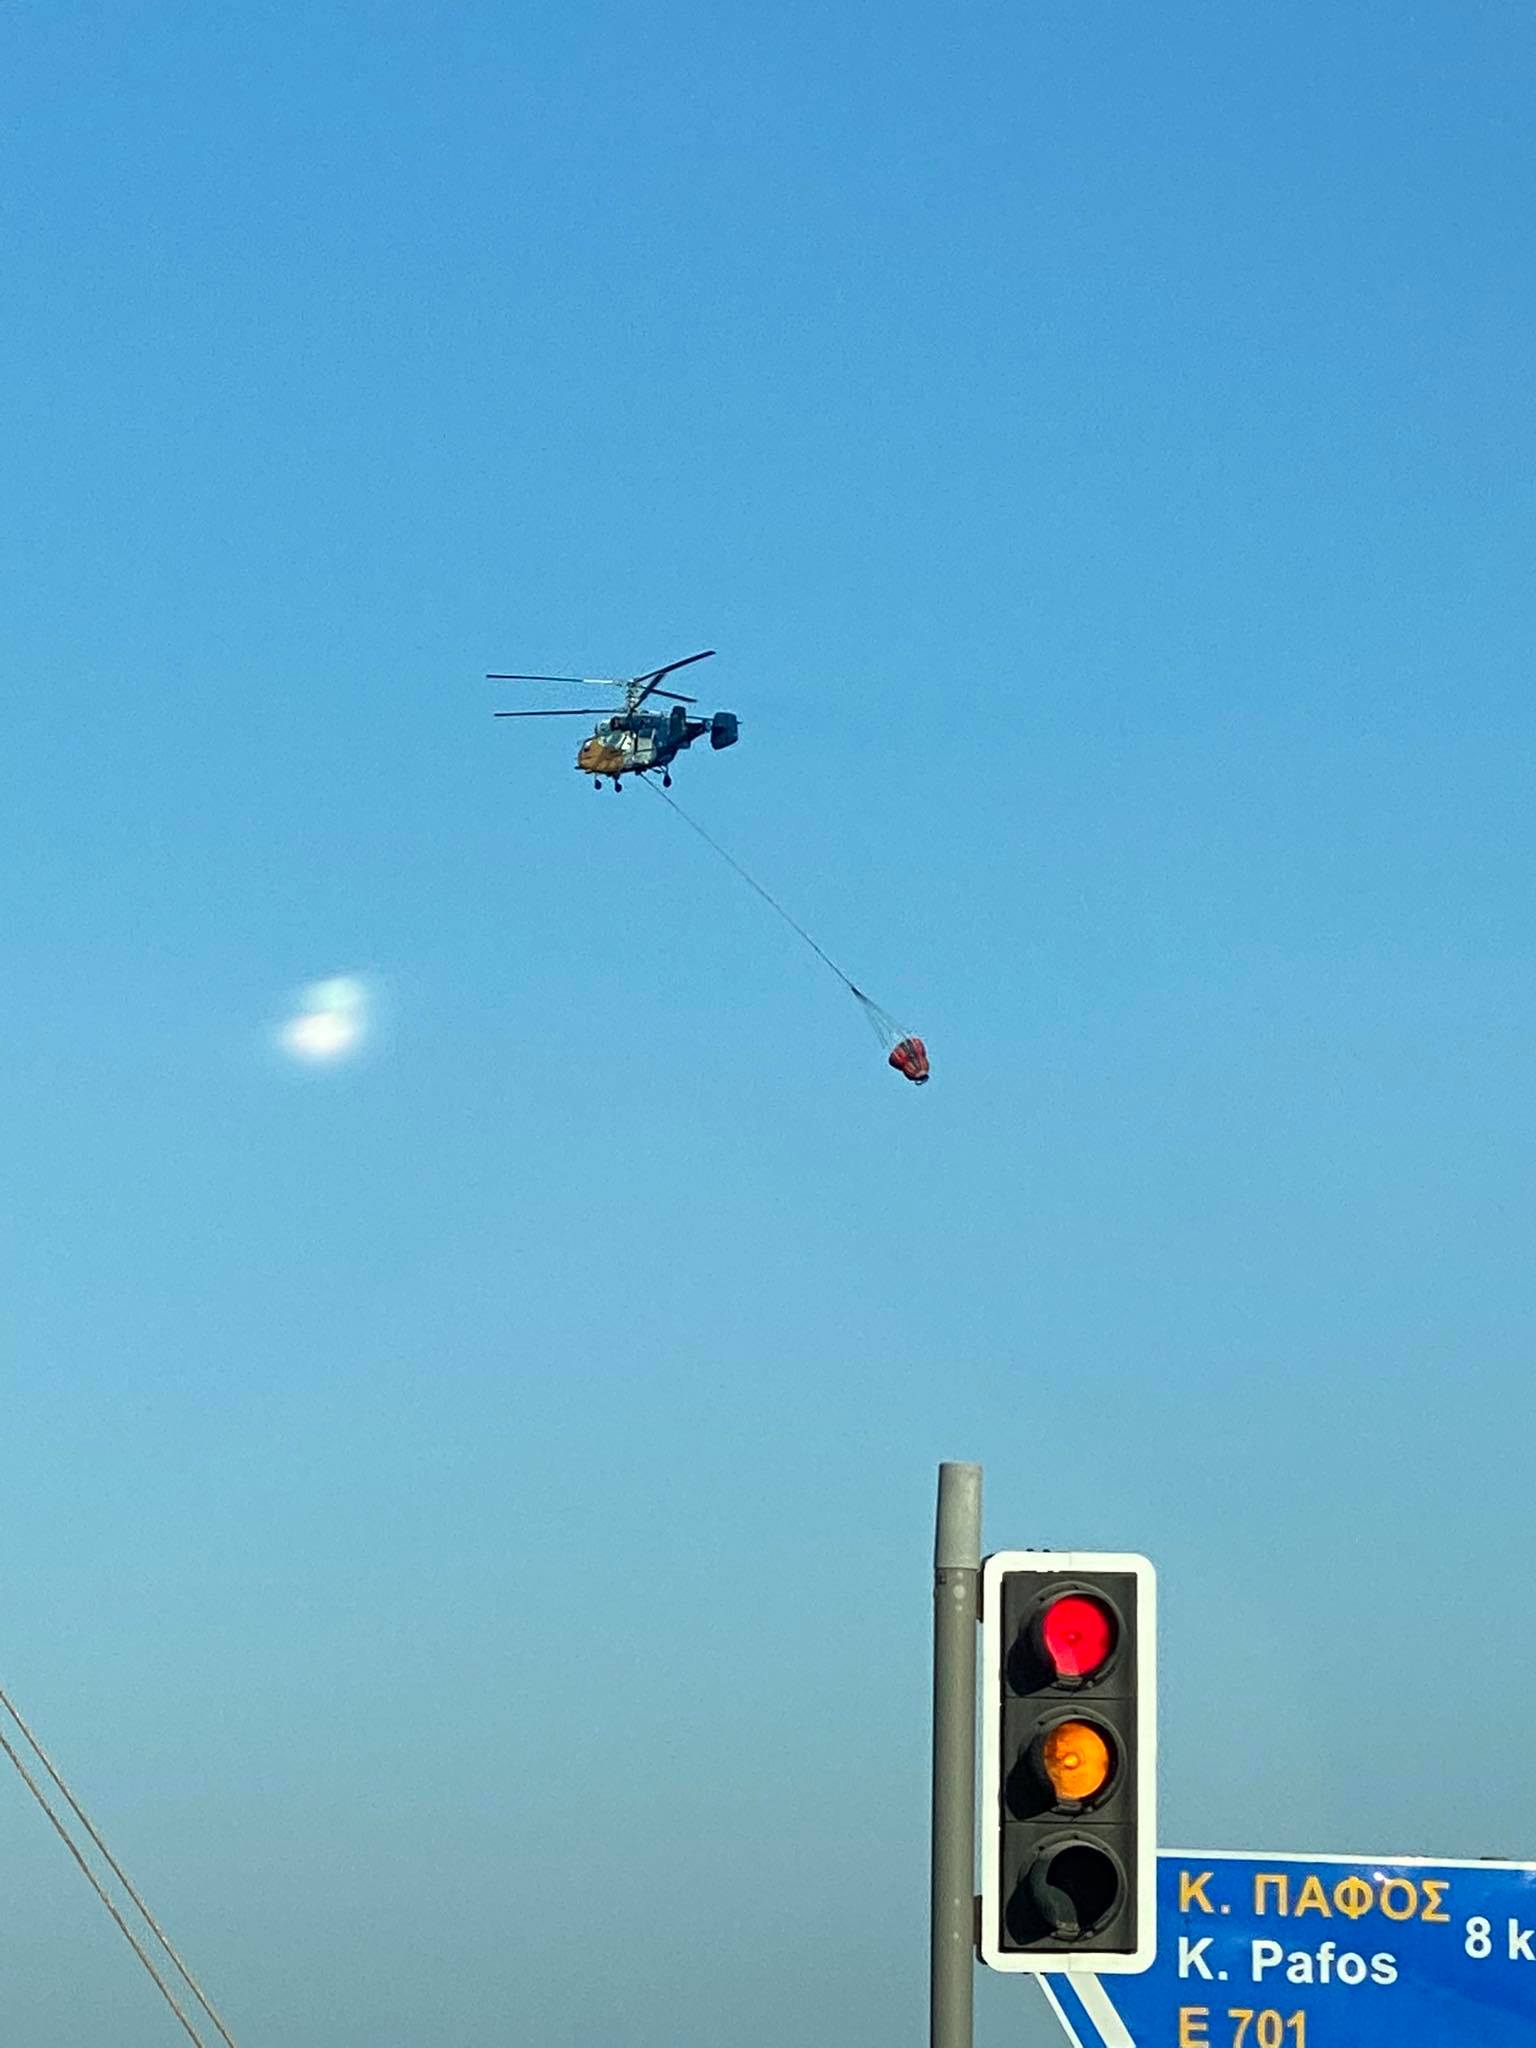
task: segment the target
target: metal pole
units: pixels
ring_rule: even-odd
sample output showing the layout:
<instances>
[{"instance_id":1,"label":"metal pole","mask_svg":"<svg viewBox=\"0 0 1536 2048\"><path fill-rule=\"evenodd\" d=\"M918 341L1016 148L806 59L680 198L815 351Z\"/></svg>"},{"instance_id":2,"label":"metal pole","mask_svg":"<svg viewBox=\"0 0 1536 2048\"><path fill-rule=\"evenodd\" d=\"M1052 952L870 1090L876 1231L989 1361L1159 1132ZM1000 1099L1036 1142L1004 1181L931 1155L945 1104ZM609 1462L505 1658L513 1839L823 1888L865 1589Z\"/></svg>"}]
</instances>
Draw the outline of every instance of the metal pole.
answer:
<instances>
[{"instance_id":1,"label":"metal pole","mask_svg":"<svg viewBox=\"0 0 1536 2048\"><path fill-rule=\"evenodd\" d=\"M930 1986L930 2048L972 2048L975 1855L976 1640L981 1534L981 1466L946 1462L939 1467L935 1553Z\"/></svg>"}]
</instances>

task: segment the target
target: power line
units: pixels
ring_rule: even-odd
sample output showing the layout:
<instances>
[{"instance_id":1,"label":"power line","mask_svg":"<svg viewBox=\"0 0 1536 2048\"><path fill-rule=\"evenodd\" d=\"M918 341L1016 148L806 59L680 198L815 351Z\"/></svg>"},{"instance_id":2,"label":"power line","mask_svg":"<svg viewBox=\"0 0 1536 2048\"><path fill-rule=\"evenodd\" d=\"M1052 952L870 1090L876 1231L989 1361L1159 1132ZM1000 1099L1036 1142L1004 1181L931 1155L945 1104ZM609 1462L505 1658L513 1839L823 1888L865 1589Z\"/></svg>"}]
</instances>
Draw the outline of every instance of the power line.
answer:
<instances>
[{"instance_id":1,"label":"power line","mask_svg":"<svg viewBox=\"0 0 1536 2048\"><path fill-rule=\"evenodd\" d=\"M196 2048L206 2048L203 2042L150 1957L129 1927L83 1856L61 1820L5 1735L0 1732L0 1744L101 1901L137 1955Z\"/></svg>"},{"instance_id":2,"label":"power line","mask_svg":"<svg viewBox=\"0 0 1536 2048\"><path fill-rule=\"evenodd\" d=\"M0 1687L0 1705L10 1717L180 1975L229 2048L238 2048L222 2019L186 1965L7 1693ZM151 1959L84 1858L67 1829L7 1738L0 1732L0 1744L42 1809L197 2048L205 2048L202 2040Z\"/></svg>"}]
</instances>

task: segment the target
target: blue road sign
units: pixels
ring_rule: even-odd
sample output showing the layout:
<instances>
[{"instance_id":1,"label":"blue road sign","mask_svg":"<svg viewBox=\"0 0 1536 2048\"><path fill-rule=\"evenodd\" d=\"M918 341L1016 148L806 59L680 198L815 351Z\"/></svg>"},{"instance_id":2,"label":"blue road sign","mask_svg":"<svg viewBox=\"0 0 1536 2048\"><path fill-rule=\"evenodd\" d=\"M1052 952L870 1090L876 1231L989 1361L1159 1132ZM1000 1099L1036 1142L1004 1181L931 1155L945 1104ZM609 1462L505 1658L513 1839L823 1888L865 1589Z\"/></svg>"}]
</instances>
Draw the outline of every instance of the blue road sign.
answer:
<instances>
[{"instance_id":1,"label":"blue road sign","mask_svg":"<svg viewBox=\"0 0 1536 2048\"><path fill-rule=\"evenodd\" d=\"M1158 1955L1151 1969L1139 1976L1043 1978L1042 1985L1075 2048L1531 2048L1536 2041L1536 1864L1178 1852L1159 1852Z\"/></svg>"}]
</instances>

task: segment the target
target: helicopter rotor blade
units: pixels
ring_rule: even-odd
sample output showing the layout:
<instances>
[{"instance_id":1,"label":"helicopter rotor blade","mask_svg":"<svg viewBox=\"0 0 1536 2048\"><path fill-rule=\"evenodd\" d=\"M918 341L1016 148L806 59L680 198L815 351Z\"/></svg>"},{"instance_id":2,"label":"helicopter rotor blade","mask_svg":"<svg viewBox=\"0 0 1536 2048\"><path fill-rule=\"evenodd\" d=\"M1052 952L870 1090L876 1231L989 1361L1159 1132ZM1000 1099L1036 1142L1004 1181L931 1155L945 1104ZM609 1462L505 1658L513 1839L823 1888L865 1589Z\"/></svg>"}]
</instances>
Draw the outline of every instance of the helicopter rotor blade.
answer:
<instances>
[{"instance_id":1,"label":"helicopter rotor blade","mask_svg":"<svg viewBox=\"0 0 1536 2048\"><path fill-rule=\"evenodd\" d=\"M633 687L644 686L652 688L665 677L675 671L707 658L712 658L716 650L705 650L661 666L654 670L641 673L630 680Z\"/></svg>"},{"instance_id":2,"label":"helicopter rotor blade","mask_svg":"<svg viewBox=\"0 0 1536 2048\"><path fill-rule=\"evenodd\" d=\"M627 684L621 679L517 673L512 674L486 672L486 680L530 680L581 685L589 687L597 686L621 688L628 688Z\"/></svg>"},{"instance_id":3,"label":"helicopter rotor blade","mask_svg":"<svg viewBox=\"0 0 1536 2048\"><path fill-rule=\"evenodd\" d=\"M635 708L652 694L656 692L657 684L667 675L701 660L713 657L715 650L704 650L698 653L667 664L653 671L647 672L633 679L633 686L638 687L643 685L631 708Z\"/></svg>"},{"instance_id":4,"label":"helicopter rotor blade","mask_svg":"<svg viewBox=\"0 0 1536 2048\"><path fill-rule=\"evenodd\" d=\"M670 673L703 659L712 658L716 650L704 650L700 652L664 665L652 671L642 673L631 679L636 683L644 683L658 681Z\"/></svg>"},{"instance_id":5,"label":"helicopter rotor blade","mask_svg":"<svg viewBox=\"0 0 1536 2048\"><path fill-rule=\"evenodd\" d=\"M531 718L575 716L579 717L608 716L609 707L590 707L583 709L544 709L509 711L495 711L492 715L499 718Z\"/></svg>"}]
</instances>

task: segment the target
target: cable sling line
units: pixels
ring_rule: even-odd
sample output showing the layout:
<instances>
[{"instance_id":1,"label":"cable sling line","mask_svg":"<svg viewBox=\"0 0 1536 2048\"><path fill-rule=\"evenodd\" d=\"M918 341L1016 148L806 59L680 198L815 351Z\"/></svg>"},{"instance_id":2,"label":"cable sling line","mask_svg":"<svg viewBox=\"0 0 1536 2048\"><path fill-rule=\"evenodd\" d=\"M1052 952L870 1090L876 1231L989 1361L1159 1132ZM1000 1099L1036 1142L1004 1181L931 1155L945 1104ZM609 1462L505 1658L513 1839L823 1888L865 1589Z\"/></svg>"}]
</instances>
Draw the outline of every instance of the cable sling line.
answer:
<instances>
[{"instance_id":1,"label":"cable sling line","mask_svg":"<svg viewBox=\"0 0 1536 2048\"><path fill-rule=\"evenodd\" d=\"M893 1017L861 989L781 903L722 845L663 789L645 777L641 777L648 787L738 875L790 928L830 970L858 1002L880 1041L887 1049L905 1040L903 1030Z\"/></svg>"}]
</instances>

